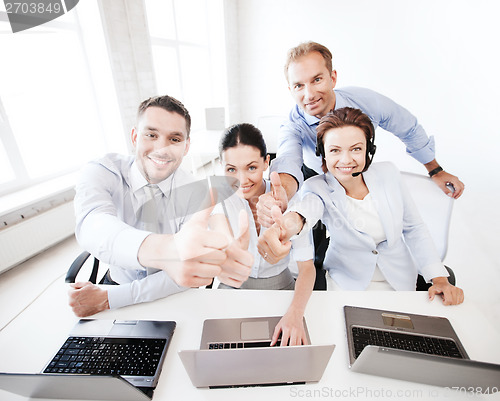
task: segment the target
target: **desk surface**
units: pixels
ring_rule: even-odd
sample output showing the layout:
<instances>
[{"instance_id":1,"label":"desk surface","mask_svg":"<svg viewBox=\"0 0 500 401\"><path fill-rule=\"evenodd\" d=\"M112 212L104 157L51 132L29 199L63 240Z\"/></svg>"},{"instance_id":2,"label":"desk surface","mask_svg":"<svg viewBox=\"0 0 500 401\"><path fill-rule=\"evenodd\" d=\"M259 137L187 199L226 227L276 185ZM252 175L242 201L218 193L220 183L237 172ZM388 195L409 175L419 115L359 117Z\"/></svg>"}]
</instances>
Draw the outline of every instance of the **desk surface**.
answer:
<instances>
[{"instance_id":1,"label":"desk surface","mask_svg":"<svg viewBox=\"0 0 500 401\"><path fill-rule=\"evenodd\" d=\"M364 399L383 398L407 400L436 400L446 397L453 400L466 399L500 399L500 394L476 396L430 386L354 373L349 370L343 310L345 304L448 317L467 351L471 359L500 363L499 331L488 320L487 311L479 311L474 299L467 299L461 306L445 307L439 299L429 303L426 292L314 292L306 309L306 318L312 343L317 344L335 343L337 346L320 383L297 386L263 387L208 390L193 387L176 352L183 349L195 349L199 347L203 320L209 318L279 315L284 314L294 294L289 291L210 290L195 289L151 303L136 305L95 315L98 319L134 319L173 320L178 323L153 400L200 399L204 400L245 399L333 399L337 398ZM59 281L54 285L0 333L0 372L34 373L40 371L67 337L68 332L78 320L67 305L67 286ZM17 401L26 399L0 390L0 400Z\"/></svg>"}]
</instances>

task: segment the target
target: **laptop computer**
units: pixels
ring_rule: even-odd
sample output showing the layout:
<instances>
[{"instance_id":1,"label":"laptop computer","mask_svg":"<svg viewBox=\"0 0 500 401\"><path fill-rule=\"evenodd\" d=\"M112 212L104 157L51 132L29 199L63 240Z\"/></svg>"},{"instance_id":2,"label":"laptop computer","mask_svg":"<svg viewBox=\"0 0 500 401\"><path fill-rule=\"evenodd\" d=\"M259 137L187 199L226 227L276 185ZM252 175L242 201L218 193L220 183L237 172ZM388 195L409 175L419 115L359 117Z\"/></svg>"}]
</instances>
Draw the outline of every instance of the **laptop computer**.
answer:
<instances>
[{"instance_id":1,"label":"laptop computer","mask_svg":"<svg viewBox=\"0 0 500 401\"><path fill-rule=\"evenodd\" d=\"M0 373L0 389L32 399L75 400L138 401L151 401L151 397L141 391L119 376L108 376L74 375L68 374L64 375L42 374Z\"/></svg>"},{"instance_id":2,"label":"laptop computer","mask_svg":"<svg viewBox=\"0 0 500 401\"><path fill-rule=\"evenodd\" d=\"M303 384L307 382L318 382L321 378L335 347L333 344L326 345L278 346L269 347L276 324L280 321L281 317L240 318L232 319L209 319L204 322L200 350L187 350L179 351L179 355L186 370L194 386L214 388L228 387ZM309 345L310 339L304 318L304 325Z\"/></svg>"},{"instance_id":3,"label":"laptop computer","mask_svg":"<svg viewBox=\"0 0 500 401\"><path fill-rule=\"evenodd\" d=\"M150 400L158 381L164 359L176 325L174 321L118 320L105 320L83 319L77 323L64 343L40 374L26 374L4 373L0 375L0 388L21 395L34 398L98 400Z\"/></svg>"},{"instance_id":4,"label":"laptop computer","mask_svg":"<svg viewBox=\"0 0 500 401\"><path fill-rule=\"evenodd\" d=\"M500 386L500 365L470 360L462 344L448 319L445 318L350 306L344 306L349 356L349 365L352 371L403 380L445 387L476 388L486 389Z\"/></svg>"}]
</instances>

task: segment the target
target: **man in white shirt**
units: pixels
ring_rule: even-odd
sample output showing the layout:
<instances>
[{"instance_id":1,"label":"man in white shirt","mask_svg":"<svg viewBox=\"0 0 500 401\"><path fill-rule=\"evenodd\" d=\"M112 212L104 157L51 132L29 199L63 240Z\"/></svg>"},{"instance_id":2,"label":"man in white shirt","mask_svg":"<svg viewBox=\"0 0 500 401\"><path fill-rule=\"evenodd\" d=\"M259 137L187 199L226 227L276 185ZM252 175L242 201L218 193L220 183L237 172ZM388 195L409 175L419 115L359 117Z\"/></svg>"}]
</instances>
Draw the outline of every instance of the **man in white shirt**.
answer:
<instances>
[{"instance_id":1,"label":"man in white shirt","mask_svg":"<svg viewBox=\"0 0 500 401\"><path fill-rule=\"evenodd\" d=\"M78 317L88 316L109 308L116 308L136 303L147 302L194 287L208 285L216 275L221 282L241 283L247 279L253 262L253 257L247 250L249 237L248 227L241 227L242 236L231 242L225 234L208 230L208 219L211 213L210 202L201 202L199 189L192 176L178 167L189 150L190 115L181 102L168 96L146 99L139 107L136 127L132 130L131 139L135 149L135 157L110 154L84 167L76 187L75 208L77 220L75 234L81 246L102 262L110 265L104 282L117 285L102 287L86 282L72 283L69 293L69 303ZM143 217L154 204L154 216L148 220Z\"/></svg>"}]
</instances>

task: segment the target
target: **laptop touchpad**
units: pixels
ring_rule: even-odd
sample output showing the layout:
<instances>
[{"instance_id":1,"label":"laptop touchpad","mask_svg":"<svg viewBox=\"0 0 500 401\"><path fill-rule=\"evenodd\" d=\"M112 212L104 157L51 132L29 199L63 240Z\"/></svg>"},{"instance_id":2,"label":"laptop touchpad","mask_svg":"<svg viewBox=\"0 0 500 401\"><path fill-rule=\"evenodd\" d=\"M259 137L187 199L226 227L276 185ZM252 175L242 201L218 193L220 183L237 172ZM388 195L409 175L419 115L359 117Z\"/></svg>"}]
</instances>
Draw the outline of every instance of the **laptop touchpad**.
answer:
<instances>
[{"instance_id":1,"label":"laptop touchpad","mask_svg":"<svg viewBox=\"0 0 500 401\"><path fill-rule=\"evenodd\" d=\"M268 339L270 338L269 323L267 320L263 321L241 322L241 340L253 340Z\"/></svg>"}]
</instances>

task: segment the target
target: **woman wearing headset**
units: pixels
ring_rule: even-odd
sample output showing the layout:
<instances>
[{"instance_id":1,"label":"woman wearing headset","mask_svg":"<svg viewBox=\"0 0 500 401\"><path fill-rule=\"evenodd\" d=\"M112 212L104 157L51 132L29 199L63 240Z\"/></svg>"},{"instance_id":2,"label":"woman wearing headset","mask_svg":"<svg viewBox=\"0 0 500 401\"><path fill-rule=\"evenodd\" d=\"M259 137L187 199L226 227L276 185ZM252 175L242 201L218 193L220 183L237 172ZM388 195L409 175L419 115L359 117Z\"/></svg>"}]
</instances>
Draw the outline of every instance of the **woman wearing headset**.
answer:
<instances>
[{"instance_id":1,"label":"woman wearing headset","mask_svg":"<svg viewBox=\"0 0 500 401\"><path fill-rule=\"evenodd\" d=\"M401 180L400 173L392 163L386 162L370 165L375 151L373 126L369 118L359 110L351 108L342 108L328 114L322 118L318 127L317 152L322 158L322 168L325 174L313 177L305 182L301 190L301 201L289 208L289 212L275 220L277 229L267 231L259 244L259 252L279 253L278 249L271 249L272 244L277 244L271 237L279 231L279 239L283 241L314 226L319 219L325 224L330 234L330 241L324 261L329 289L356 290L415 290L417 274L421 274L427 282L433 282L429 290L429 299L433 299L436 294L441 294L445 304L458 304L463 302L463 291L449 283L447 279L448 273L440 259L427 229Z\"/></svg>"}]
</instances>

